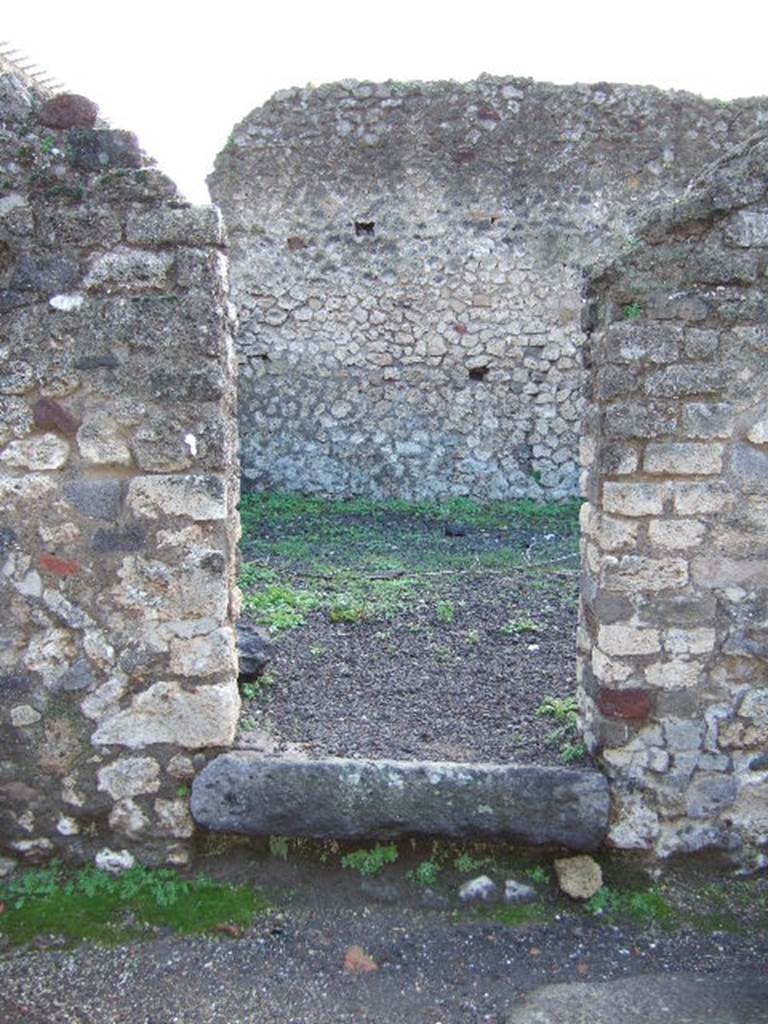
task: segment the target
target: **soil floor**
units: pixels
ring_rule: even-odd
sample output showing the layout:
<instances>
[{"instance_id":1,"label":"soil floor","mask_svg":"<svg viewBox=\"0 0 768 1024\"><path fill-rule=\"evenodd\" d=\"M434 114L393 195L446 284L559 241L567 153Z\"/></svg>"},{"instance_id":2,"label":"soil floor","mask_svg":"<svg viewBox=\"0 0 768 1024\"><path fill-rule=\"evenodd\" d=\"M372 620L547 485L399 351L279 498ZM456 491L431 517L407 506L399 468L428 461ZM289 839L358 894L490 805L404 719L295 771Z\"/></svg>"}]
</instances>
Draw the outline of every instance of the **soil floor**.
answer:
<instances>
[{"instance_id":1,"label":"soil floor","mask_svg":"<svg viewBox=\"0 0 768 1024\"><path fill-rule=\"evenodd\" d=\"M54 937L41 937L33 949L0 952L0 1024L418 1024L614 1024L644 1024L649 1019L686 1024L763 1024L768 1018L768 932L756 909L765 899L765 880L728 883L737 903L726 912L719 895L727 886L720 880L664 880L700 917L700 924L597 917L556 892L552 884L541 887L537 913L527 921L524 908L462 906L456 898L458 879L447 868L432 889L418 888L407 875L423 849L384 869L380 878L366 879L307 853L255 862L247 845L233 853L212 852L199 866L219 877L258 879L275 898L274 907L241 933L187 938L156 930L147 940L109 948L87 944L70 950L58 948ZM487 870L501 885L508 870L497 857ZM632 869L618 865L608 871L613 883Z\"/></svg>"},{"instance_id":2,"label":"soil floor","mask_svg":"<svg viewBox=\"0 0 768 1024\"><path fill-rule=\"evenodd\" d=\"M576 512L556 510L550 520L529 519L509 504L477 523L449 523L436 511L393 513L381 507L351 515L335 502L335 517L265 515L247 525L242 557L254 579L247 590L259 602L272 592L275 600L256 606L246 598L246 613L272 630L273 660L264 685L246 689L240 746L263 746L265 732L273 749L297 748L309 755L505 763L588 764L567 709L575 690L575 644L578 564ZM281 629L279 595L304 604L299 625Z\"/></svg>"}]
</instances>

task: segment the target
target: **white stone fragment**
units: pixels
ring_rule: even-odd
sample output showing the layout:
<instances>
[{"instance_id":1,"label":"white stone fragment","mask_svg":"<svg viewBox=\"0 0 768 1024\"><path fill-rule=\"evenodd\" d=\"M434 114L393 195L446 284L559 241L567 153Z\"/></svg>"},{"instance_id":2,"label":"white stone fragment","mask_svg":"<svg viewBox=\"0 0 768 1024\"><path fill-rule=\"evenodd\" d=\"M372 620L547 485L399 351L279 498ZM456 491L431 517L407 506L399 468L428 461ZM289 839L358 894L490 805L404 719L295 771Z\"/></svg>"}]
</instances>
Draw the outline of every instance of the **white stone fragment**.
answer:
<instances>
[{"instance_id":1,"label":"white stone fragment","mask_svg":"<svg viewBox=\"0 0 768 1024\"><path fill-rule=\"evenodd\" d=\"M197 457L198 451L197 439L193 433L187 433L184 437L184 442L188 448L192 457Z\"/></svg>"},{"instance_id":2,"label":"white stone fragment","mask_svg":"<svg viewBox=\"0 0 768 1024\"><path fill-rule=\"evenodd\" d=\"M62 815L59 819L56 827L59 834L66 837L73 836L80 833L80 827L78 822L72 817Z\"/></svg>"},{"instance_id":3,"label":"white stone fragment","mask_svg":"<svg viewBox=\"0 0 768 1024\"><path fill-rule=\"evenodd\" d=\"M114 851L105 847L96 854L95 861L96 867L101 870L111 874L118 874L128 870L135 866L135 857L128 850Z\"/></svg>"},{"instance_id":4,"label":"white stone fragment","mask_svg":"<svg viewBox=\"0 0 768 1024\"><path fill-rule=\"evenodd\" d=\"M79 293L72 293L70 294L60 294L52 296L49 300L49 304L53 309L64 312L68 312L73 311L81 307L84 301L84 296Z\"/></svg>"},{"instance_id":5,"label":"white stone fragment","mask_svg":"<svg viewBox=\"0 0 768 1024\"><path fill-rule=\"evenodd\" d=\"M481 875L463 884L459 890L458 897L461 902L488 902L494 899L496 892L496 884L486 875Z\"/></svg>"}]
</instances>

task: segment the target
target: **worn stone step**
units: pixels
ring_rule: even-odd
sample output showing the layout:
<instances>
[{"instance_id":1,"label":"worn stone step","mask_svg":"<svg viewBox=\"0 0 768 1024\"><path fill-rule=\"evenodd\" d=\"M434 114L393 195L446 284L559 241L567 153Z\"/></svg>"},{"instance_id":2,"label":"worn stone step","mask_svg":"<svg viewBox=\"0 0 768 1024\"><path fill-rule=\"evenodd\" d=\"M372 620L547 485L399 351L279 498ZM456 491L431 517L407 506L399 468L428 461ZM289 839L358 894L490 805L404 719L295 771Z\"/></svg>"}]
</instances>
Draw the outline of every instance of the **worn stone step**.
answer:
<instances>
[{"instance_id":1,"label":"worn stone step","mask_svg":"<svg viewBox=\"0 0 768 1024\"><path fill-rule=\"evenodd\" d=\"M608 827L609 795L606 779L598 772L586 769L512 765L341 759L303 760L268 758L254 752L232 752L217 757L198 774L192 786L191 811L198 824L208 829L260 836L275 835L324 839L393 839L412 836L435 836L457 839L503 839L537 845L558 844L574 850L595 850L603 840Z\"/></svg>"}]
</instances>

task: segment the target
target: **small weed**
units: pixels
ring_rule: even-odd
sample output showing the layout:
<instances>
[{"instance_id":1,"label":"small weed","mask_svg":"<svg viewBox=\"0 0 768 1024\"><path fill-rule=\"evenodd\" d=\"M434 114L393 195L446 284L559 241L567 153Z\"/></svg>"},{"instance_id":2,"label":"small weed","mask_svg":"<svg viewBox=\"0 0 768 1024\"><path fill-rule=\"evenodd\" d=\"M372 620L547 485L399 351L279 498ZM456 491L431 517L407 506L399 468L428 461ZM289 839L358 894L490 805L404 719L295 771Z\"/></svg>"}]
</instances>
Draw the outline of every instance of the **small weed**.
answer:
<instances>
[{"instance_id":1,"label":"small weed","mask_svg":"<svg viewBox=\"0 0 768 1024\"><path fill-rule=\"evenodd\" d=\"M616 921L619 917L627 917L643 925L654 923L669 927L674 923L676 915L659 890L654 888L624 892L620 892L605 885L585 904L585 909L594 916L599 917L609 923Z\"/></svg>"},{"instance_id":2,"label":"small weed","mask_svg":"<svg viewBox=\"0 0 768 1024\"><path fill-rule=\"evenodd\" d=\"M432 860L423 860L411 871L407 872L406 877L418 885L427 888L431 887L437 882L441 869L440 865Z\"/></svg>"},{"instance_id":3,"label":"small weed","mask_svg":"<svg viewBox=\"0 0 768 1024\"><path fill-rule=\"evenodd\" d=\"M577 705L575 697L571 696L563 698L547 696L539 705L536 710L537 714L554 718L556 722L575 727L577 722Z\"/></svg>"},{"instance_id":4,"label":"small weed","mask_svg":"<svg viewBox=\"0 0 768 1024\"><path fill-rule=\"evenodd\" d=\"M525 876L532 882L537 885L546 885L551 881L551 877L550 873L540 866L537 865L524 871Z\"/></svg>"},{"instance_id":5,"label":"small weed","mask_svg":"<svg viewBox=\"0 0 768 1024\"><path fill-rule=\"evenodd\" d=\"M314 657L318 657L322 656L325 652L325 648L321 645L314 645L309 648L310 654Z\"/></svg>"},{"instance_id":6,"label":"small weed","mask_svg":"<svg viewBox=\"0 0 768 1024\"><path fill-rule=\"evenodd\" d=\"M559 753L559 758L562 764L569 764L581 760L586 754L586 746L581 742L566 742L561 745Z\"/></svg>"},{"instance_id":7,"label":"small weed","mask_svg":"<svg viewBox=\"0 0 768 1024\"><path fill-rule=\"evenodd\" d=\"M251 701L257 698L267 688L273 685L276 680L272 672L268 671L256 679L242 684L241 689L241 694L244 700Z\"/></svg>"},{"instance_id":8,"label":"small weed","mask_svg":"<svg viewBox=\"0 0 768 1024\"><path fill-rule=\"evenodd\" d=\"M342 856L341 861L342 867L358 871L364 877L372 877L378 874L385 864L394 863L398 857L398 852L394 844L383 846L377 844L375 848L358 850Z\"/></svg>"},{"instance_id":9,"label":"small weed","mask_svg":"<svg viewBox=\"0 0 768 1024\"><path fill-rule=\"evenodd\" d=\"M525 614L509 621L500 627L500 631L506 635L519 636L531 633L538 633L541 629L541 625L530 617Z\"/></svg>"},{"instance_id":10,"label":"small weed","mask_svg":"<svg viewBox=\"0 0 768 1024\"><path fill-rule=\"evenodd\" d=\"M176 792L176 796L180 799L186 799L189 795L189 788L186 784L182 784L177 787Z\"/></svg>"},{"instance_id":11,"label":"small weed","mask_svg":"<svg viewBox=\"0 0 768 1024\"><path fill-rule=\"evenodd\" d=\"M491 858L476 858L465 852L463 852L456 857L453 862L454 869L459 873L464 874L474 873L488 866L491 862Z\"/></svg>"},{"instance_id":12,"label":"small weed","mask_svg":"<svg viewBox=\"0 0 768 1024\"><path fill-rule=\"evenodd\" d=\"M562 764L569 764L582 758L586 752L586 748L579 738L578 733L577 703L575 697L560 698L547 696L536 709L536 714L551 717L557 723L557 727L550 732L547 738L548 742L559 747L559 754Z\"/></svg>"},{"instance_id":13,"label":"small weed","mask_svg":"<svg viewBox=\"0 0 768 1024\"><path fill-rule=\"evenodd\" d=\"M271 856L284 861L288 860L289 846L289 841L286 837L278 836L269 836L269 850Z\"/></svg>"},{"instance_id":14,"label":"small weed","mask_svg":"<svg viewBox=\"0 0 768 1024\"><path fill-rule=\"evenodd\" d=\"M466 632L465 639L466 643L470 646L475 646L479 643L480 639L480 635L479 630L475 629L471 629Z\"/></svg>"},{"instance_id":15,"label":"small weed","mask_svg":"<svg viewBox=\"0 0 768 1024\"><path fill-rule=\"evenodd\" d=\"M453 622L455 615L455 611L453 603L449 601L439 601L436 606L436 616L441 623L448 624Z\"/></svg>"},{"instance_id":16,"label":"small weed","mask_svg":"<svg viewBox=\"0 0 768 1024\"><path fill-rule=\"evenodd\" d=\"M641 315L641 308L638 303L634 302L624 306L624 318L627 320L637 320Z\"/></svg>"},{"instance_id":17,"label":"small weed","mask_svg":"<svg viewBox=\"0 0 768 1024\"><path fill-rule=\"evenodd\" d=\"M615 920L621 909L621 898L618 892L605 885L603 885L585 904L585 909L594 916L602 918L610 922Z\"/></svg>"}]
</instances>

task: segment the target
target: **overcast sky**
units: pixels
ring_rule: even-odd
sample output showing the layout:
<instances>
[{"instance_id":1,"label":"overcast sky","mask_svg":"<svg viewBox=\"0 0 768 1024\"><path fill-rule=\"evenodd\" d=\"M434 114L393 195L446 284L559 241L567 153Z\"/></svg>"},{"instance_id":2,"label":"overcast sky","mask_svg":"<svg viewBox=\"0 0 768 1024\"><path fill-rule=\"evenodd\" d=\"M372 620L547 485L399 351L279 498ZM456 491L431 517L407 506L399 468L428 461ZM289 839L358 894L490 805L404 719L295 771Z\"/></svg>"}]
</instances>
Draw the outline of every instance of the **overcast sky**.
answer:
<instances>
[{"instance_id":1,"label":"overcast sky","mask_svg":"<svg viewBox=\"0 0 768 1024\"><path fill-rule=\"evenodd\" d=\"M118 4L103 0L6 2L0 23L0 39L19 47L72 90L92 97L116 127L130 128L190 197L203 202L207 195L203 180L235 123L279 88L349 78L379 80L444 79L469 80L484 72L559 82L621 81L687 90L723 99L768 93L768 8L754 0L733 0L725 4L646 0L642 3L572 0L568 3L473 0L450 6L447 0L313 0L253 0L249 4L222 0L196 6L171 0L131 0Z\"/></svg>"}]
</instances>

